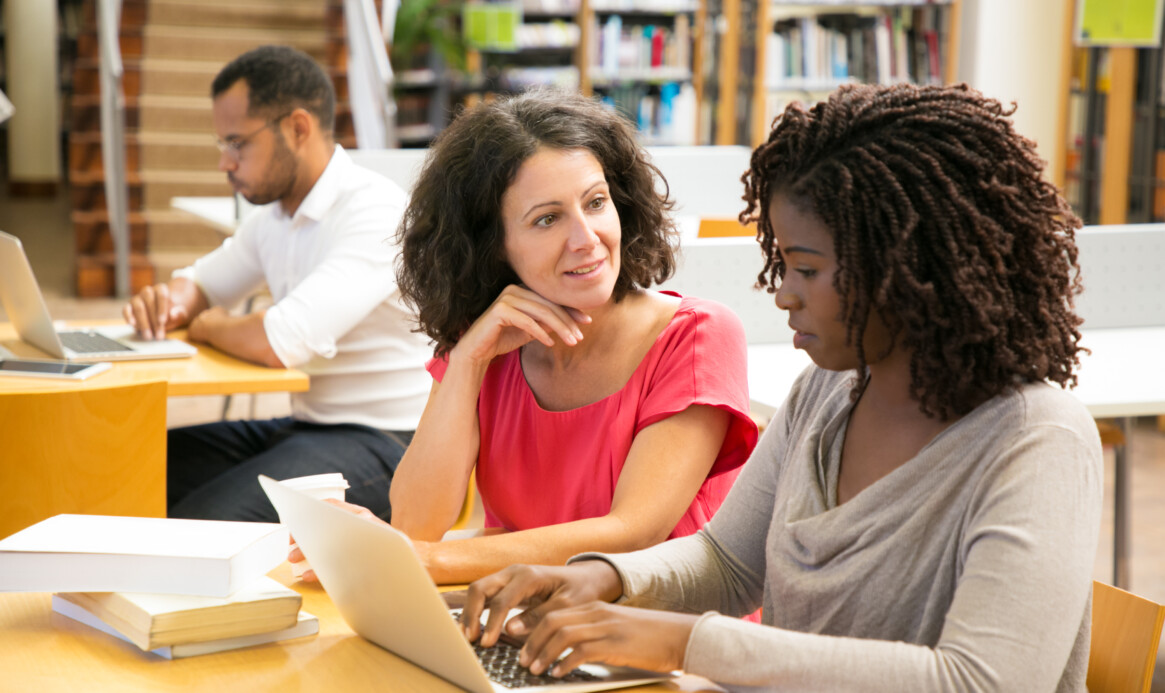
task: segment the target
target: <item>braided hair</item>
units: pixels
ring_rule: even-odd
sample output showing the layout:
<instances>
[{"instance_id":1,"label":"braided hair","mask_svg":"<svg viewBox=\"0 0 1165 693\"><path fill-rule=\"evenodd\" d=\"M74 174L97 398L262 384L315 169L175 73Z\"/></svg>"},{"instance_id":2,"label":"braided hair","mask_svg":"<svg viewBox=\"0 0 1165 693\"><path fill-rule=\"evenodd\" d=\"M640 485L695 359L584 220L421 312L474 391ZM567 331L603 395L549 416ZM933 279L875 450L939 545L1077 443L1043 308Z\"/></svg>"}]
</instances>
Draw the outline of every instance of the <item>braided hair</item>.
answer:
<instances>
[{"instance_id":1,"label":"braided hair","mask_svg":"<svg viewBox=\"0 0 1165 693\"><path fill-rule=\"evenodd\" d=\"M1079 363L1080 318L1073 311L1073 297L1081 291L1074 232L1082 225L1053 185L1041 178L1043 166L1031 141L1017 134L1008 118L1014 111L964 85L945 87L848 85L808 110L791 104L777 120L767 142L756 149L743 180L747 207L739 216L743 223L756 222L765 263L757 284L774 294L785 270L768 215L774 195L783 194L817 216L832 233L838 268L833 284L844 302L841 319L864 372L867 362L861 339L873 314L890 326L896 342L910 352L910 391L925 414L943 419L968 412L983 401L1028 383L1044 380L1074 387ZM857 398L863 385L858 380L851 395Z\"/></svg>"}]
</instances>

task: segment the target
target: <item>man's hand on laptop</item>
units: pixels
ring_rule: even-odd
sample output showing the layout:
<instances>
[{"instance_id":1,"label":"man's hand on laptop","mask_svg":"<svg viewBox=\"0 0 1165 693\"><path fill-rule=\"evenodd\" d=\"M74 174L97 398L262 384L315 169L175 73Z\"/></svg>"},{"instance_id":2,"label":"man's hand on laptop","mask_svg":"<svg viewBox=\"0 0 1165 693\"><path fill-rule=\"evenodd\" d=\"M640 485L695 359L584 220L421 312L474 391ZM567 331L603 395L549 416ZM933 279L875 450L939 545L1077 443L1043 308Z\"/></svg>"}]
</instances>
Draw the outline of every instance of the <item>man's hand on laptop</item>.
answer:
<instances>
[{"instance_id":1,"label":"man's hand on laptop","mask_svg":"<svg viewBox=\"0 0 1165 693\"><path fill-rule=\"evenodd\" d=\"M123 318L145 339L164 339L168 330L175 329L186 325L195 314L205 308L206 302L196 284L188 279L180 278L168 283L162 283L146 287L131 299L123 309Z\"/></svg>"}]
</instances>

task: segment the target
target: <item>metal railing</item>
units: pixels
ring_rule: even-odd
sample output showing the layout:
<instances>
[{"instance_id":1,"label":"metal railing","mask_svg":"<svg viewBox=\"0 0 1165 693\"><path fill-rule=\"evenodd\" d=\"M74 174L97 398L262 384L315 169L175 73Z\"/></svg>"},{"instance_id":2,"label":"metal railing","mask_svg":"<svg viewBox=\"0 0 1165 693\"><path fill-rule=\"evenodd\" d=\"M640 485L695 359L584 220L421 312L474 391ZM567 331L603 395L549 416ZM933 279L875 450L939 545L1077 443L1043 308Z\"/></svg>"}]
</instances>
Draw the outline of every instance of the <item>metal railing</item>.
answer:
<instances>
[{"instance_id":1,"label":"metal railing","mask_svg":"<svg viewBox=\"0 0 1165 693\"><path fill-rule=\"evenodd\" d=\"M395 16L396 4L393 0L384 0L384 22L379 21L372 0L344 0L344 10L348 48L348 86L358 149L395 148L399 146L395 128L396 106L392 92L394 78L385 43L391 39L392 20Z\"/></svg>"},{"instance_id":2,"label":"metal railing","mask_svg":"<svg viewBox=\"0 0 1165 693\"><path fill-rule=\"evenodd\" d=\"M99 46L102 154L108 223L115 252L115 287L117 297L128 298L130 291L128 208L128 194L126 170L125 102L122 84L123 69L119 39L122 0L98 0L97 9Z\"/></svg>"}]
</instances>

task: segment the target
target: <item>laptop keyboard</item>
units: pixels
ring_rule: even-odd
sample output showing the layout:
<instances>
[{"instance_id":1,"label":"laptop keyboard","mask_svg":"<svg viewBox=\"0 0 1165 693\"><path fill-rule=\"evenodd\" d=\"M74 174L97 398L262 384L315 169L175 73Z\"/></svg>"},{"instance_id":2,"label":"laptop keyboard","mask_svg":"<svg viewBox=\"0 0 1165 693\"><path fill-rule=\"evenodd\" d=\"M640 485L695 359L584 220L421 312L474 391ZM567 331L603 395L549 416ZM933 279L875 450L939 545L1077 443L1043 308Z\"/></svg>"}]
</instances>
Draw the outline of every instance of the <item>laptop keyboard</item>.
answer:
<instances>
[{"instance_id":1,"label":"laptop keyboard","mask_svg":"<svg viewBox=\"0 0 1165 693\"><path fill-rule=\"evenodd\" d=\"M63 345L74 352L83 354L92 353L117 352L132 351L132 349L117 341L96 333L76 331L57 333Z\"/></svg>"},{"instance_id":2,"label":"laptop keyboard","mask_svg":"<svg viewBox=\"0 0 1165 693\"><path fill-rule=\"evenodd\" d=\"M500 640L492 647L483 647L475 643L471 644L489 678L505 687L515 689L519 688L599 681L599 677L579 669L575 669L561 678L534 674L520 664L518 658L521 647ZM452 612L455 621L459 616L459 609Z\"/></svg>"}]
</instances>

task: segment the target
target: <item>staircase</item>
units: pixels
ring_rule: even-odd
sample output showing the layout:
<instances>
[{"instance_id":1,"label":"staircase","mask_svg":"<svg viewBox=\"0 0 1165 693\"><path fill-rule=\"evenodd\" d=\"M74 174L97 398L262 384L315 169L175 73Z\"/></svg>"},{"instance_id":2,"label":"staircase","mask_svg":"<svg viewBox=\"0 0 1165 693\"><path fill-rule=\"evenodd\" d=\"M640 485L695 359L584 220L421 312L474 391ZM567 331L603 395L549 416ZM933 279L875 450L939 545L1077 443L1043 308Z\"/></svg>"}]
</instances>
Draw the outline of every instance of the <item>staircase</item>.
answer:
<instances>
[{"instance_id":1,"label":"staircase","mask_svg":"<svg viewBox=\"0 0 1165 693\"><path fill-rule=\"evenodd\" d=\"M211 118L210 85L215 75L229 60L256 46L275 43L294 46L311 55L333 75L338 91L337 138L344 145L354 142L343 71L345 57L341 0L124 0L121 31L127 116L127 166L129 179L133 290L170 277L171 272L221 244L222 234L185 213L169 207L172 196L219 196L232 194L224 173L217 170L218 155ZM78 252L77 281L79 296L111 295L113 291L112 246L108 229L101 169L99 102L95 24L88 23L79 45L70 139L70 181L73 192L73 220ZM90 22L93 18L92 8L86 8Z\"/></svg>"}]
</instances>

